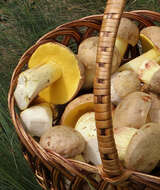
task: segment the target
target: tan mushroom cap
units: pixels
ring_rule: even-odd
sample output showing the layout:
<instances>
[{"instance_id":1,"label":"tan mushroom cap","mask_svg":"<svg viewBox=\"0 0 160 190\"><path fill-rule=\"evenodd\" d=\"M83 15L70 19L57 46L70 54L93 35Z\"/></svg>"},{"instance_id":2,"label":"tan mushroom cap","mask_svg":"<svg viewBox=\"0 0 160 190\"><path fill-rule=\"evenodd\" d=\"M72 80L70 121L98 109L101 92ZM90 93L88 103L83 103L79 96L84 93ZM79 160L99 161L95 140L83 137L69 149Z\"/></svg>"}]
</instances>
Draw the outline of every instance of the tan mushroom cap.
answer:
<instances>
[{"instance_id":1,"label":"tan mushroom cap","mask_svg":"<svg viewBox=\"0 0 160 190\"><path fill-rule=\"evenodd\" d=\"M83 66L79 64L78 60L72 51L67 47L61 44L57 43L52 43L50 42L39 46L36 50L32 55L30 59L28 64L29 68L53 62L53 64L55 64L60 68L61 72L61 77L56 81L46 88L39 93L39 96L47 102L49 103L58 104L63 104L71 100L77 93L80 89L83 84L84 80L84 70Z\"/></svg>"},{"instance_id":2,"label":"tan mushroom cap","mask_svg":"<svg viewBox=\"0 0 160 190\"><path fill-rule=\"evenodd\" d=\"M153 170L158 163L160 159L160 125L155 123L147 123L136 132L132 138L128 146L125 158L125 164L127 168L142 172L149 172Z\"/></svg>"},{"instance_id":3,"label":"tan mushroom cap","mask_svg":"<svg viewBox=\"0 0 160 190\"><path fill-rule=\"evenodd\" d=\"M153 48L160 49L160 27L156 26L150 26L148 27L147 27L141 30L140 34L140 38L142 43L142 48L143 46L145 47L145 51L150 49Z\"/></svg>"},{"instance_id":4,"label":"tan mushroom cap","mask_svg":"<svg viewBox=\"0 0 160 190\"><path fill-rule=\"evenodd\" d=\"M87 112L89 112L94 110L93 95L94 94L86 94L82 95L78 97L69 103L66 107L61 118L61 123L62 125L66 125L71 127L75 127L76 123L81 116Z\"/></svg>"},{"instance_id":5,"label":"tan mushroom cap","mask_svg":"<svg viewBox=\"0 0 160 190\"><path fill-rule=\"evenodd\" d=\"M79 59L81 63L83 63L88 70L94 69L95 71L96 65L96 59L98 43L99 37L97 36L93 36L95 37L90 37L82 41L83 42L79 45L78 52L78 59ZM121 61L121 57L117 48L115 46L113 54L114 52L112 63L112 73L116 71L117 70L119 66Z\"/></svg>"},{"instance_id":6,"label":"tan mushroom cap","mask_svg":"<svg viewBox=\"0 0 160 190\"><path fill-rule=\"evenodd\" d=\"M125 18L122 18L120 22L119 28L118 31L117 36L127 41L128 41L129 44L133 46L135 46L137 43L139 39L139 30L137 26L134 22L129 19Z\"/></svg>"},{"instance_id":7,"label":"tan mushroom cap","mask_svg":"<svg viewBox=\"0 0 160 190\"><path fill-rule=\"evenodd\" d=\"M58 125L53 127L47 131L42 135L40 140L40 144L43 148L52 152L55 152L66 158L73 158L77 155L81 154L84 151L85 147L85 141L82 135L77 131L72 128L66 126Z\"/></svg>"},{"instance_id":8,"label":"tan mushroom cap","mask_svg":"<svg viewBox=\"0 0 160 190\"><path fill-rule=\"evenodd\" d=\"M151 107L151 102L152 100L150 95L146 93L142 92L132 92L123 98L123 99L118 105L115 110L113 120L113 126L114 128L125 127L130 127L138 129L143 125L146 123L147 118L149 111Z\"/></svg>"}]
</instances>

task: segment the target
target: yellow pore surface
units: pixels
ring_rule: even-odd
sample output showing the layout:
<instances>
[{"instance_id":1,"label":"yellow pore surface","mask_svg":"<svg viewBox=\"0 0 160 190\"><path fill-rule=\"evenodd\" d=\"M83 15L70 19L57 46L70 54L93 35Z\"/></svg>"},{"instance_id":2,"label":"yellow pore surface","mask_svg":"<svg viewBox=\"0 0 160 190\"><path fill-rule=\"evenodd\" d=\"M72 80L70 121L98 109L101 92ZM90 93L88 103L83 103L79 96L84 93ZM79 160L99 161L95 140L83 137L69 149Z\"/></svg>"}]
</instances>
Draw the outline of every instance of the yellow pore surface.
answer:
<instances>
[{"instance_id":1,"label":"yellow pore surface","mask_svg":"<svg viewBox=\"0 0 160 190\"><path fill-rule=\"evenodd\" d=\"M88 112L90 112L94 110L94 106L93 102L87 102L83 104L81 104L73 109L65 115L65 117L62 123L64 125L70 126L71 127L75 127L76 124L79 118L84 114Z\"/></svg>"},{"instance_id":2,"label":"yellow pore surface","mask_svg":"<svg viewBox=\"0 0 160 190\"><path fill-rule=\"evenodd\" d=\"M56 63L60 68L62 72L62 74L60 78L48 87L44 89L39 93L39 97L46 101L46 102L56 104L63 104L67 102L73 97L77 90L81 77L77 59L70 49L60 44L56 43L51 43L51 42L42 45L38 47L31 57L28 64L29 68L31 68L40 65L46 64L50 62Z\"/></svg>"},{"instance_id":3,"label":"yellow pore surface","mask_svg":"<svg viewBox=\"0 0 160 190\"><path fill-rule=\"evenodd\" d=\"M140 40L142 45L142 49L143 53L148 51L154 47L154 45L151 40L146 37L145 35L141 34L140 35Z\"/></svg>"}]
</instances>

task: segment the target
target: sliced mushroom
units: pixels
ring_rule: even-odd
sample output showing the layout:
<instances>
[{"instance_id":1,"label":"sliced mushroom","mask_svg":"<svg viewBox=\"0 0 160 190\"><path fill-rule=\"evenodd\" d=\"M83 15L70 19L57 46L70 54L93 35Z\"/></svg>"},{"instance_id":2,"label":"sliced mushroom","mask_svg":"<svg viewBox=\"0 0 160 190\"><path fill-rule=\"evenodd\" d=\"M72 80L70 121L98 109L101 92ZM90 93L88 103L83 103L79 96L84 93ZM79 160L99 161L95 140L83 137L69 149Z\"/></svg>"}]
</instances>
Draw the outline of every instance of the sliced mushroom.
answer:
<instances>
[{"instance_id":1,"label":"sliced mushroom","mask_svg":"<svg viewBox=\"0 0 160 190\"><path fill-rule=\"evenodd\" d=\"M47 102L55 104L63 104L67 102L73 98L80 89L83 83L83 75L84 71L81 64L81 67L76 57L69 48L66 47L61 44L49 42L38 47L31 57L28 64L30 69L23 72L19 75L17 86L14 93L15 98L18 105L21 110L26 109L33 99L38 95Z\"/></svg>"}]
</instances>

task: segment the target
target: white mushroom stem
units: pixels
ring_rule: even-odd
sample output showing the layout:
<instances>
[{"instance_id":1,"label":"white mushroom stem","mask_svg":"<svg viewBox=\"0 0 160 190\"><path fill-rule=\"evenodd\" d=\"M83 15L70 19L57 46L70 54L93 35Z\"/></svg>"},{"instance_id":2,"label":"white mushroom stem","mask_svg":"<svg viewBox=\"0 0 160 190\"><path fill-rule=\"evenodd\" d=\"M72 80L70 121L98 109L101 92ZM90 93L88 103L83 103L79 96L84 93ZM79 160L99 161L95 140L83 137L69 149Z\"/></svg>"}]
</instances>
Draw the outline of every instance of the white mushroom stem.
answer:
<instances>
[{"instance_id":1,"label":"white mushroom stem","mask_svg":"<svg viewBox=\"0 0 160 190\"><path fill-rule=\"evenodd\" d=\"M119 52L121 56L121 60L122 59L126 51L128 46L128 42L125 40L119 37L117 37L116 40L115 45Z\"/></svg>"},{"instance_id":2,"label":"white mushroom stem","mask_svg":"<svg viewBox=\"0 0 160 190\"><path fill-rule=\"evenodd\" d=\"M22 120L24 127L29 134L33 136L41 137L48 129L52 127L52 116L53 116L51 108L48 103L42 103L35 106L33 106L21 112L20 116Z\"/></svg>"},{"instance_id":3,"label":"white mushroom stem","mask_svg":"<svg viewBox=\"0 0 160 190\"><path fill-rule=\"evenodd\" d=\"M128 146L133 136L138 130L139 129L124 127L120 127L122 128L114 128L114 135L116 146L118 152L119 158L122 161L124 161Z\"/></svg>"},{"instance_id":4,"label":"white mushroom stem","mask_svg":"<svg viewBox=\"0 0 160 190\"><path fill-rule=\"evenodd\" d=\"M40 91L48 86L57 80L61 77L61 70L58 65L52 62L50 62L41 66L35 67L34 67L23 72L19 75L17 86L14 93L15 98L19 108L22 110L26 109L30 103L37 95Z\"/></svg>"},{"instance_id":5,"label":"white mushroom stem","mask_svg":"<svg viewBox=\"0 0 160 190\"><path fill-rule=\"evenodd\" d=\"M128 70L126 69L131 70L132 70L136 72L138 74L142 73L141 72L141 68L144 67L144 63L145 65L148 61L152 60L156 60L154 61L159 62L160 60L160 52L158 50L152 49L147 52L141 55L134 59L133 59L127 63L123 65L119 68L119 71ZM142 76L141 78L143 78Z\"/></svg>"}]
</instances>

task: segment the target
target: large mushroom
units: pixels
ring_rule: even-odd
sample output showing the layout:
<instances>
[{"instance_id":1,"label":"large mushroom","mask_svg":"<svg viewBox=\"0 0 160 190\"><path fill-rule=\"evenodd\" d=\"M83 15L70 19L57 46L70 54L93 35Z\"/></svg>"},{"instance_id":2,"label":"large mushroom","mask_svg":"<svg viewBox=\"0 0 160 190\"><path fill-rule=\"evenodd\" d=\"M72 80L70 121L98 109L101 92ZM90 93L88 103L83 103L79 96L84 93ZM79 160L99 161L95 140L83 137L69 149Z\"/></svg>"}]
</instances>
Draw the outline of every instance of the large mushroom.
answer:
<instances>
[{"instance_id":1,"label":"large mushroom","mask_svg":"<svg viewBox=\"0 0 160 190\"><path fill-rule=\"evenodd\" d=\"M141 87L141 83L139 79L138 80L138 75L134 72L129 70L125 70L121 72L118 72L114 73L111 77L111 102L116 105L126 96L131 93L135 91L140 91Z\"/></svg>"},{"instance_id":2,"label":"large mushroom","mask_svg":"<svg viewBox=\"0 0 160 190\"><path fill-rule=\"evenodd\" d=\"M149 123L142 125L139 129L124 127L118 128L114 128L114 136L116 145L118 152L119 158L122 164L127 168L137 171L143 172L147 172L147 173L151 171L155 168L158 163L160 159L160 125L156 123ZM96 165L101 164L101 159L100 159L98 146L96 129L95 116L94 112L88 112L81 116L78 121L76 125L75 129L81 133L86 141L86 147L84 151L84 157L86 160L91 162Z\"/></svg>"},{"instance_id":3,"label":"large mushroom","mask_svg":"<svg viewBox=\"0 0 160 190\"><path fill-rule=\"evenodd\" d=\"M135 71L138 75L140 80L147 84L149 89L157 93L160 93L160 65L158 64L160 61L160 50L159 52L160 46L160 27L156 28L158 27L151 26L146 28L141 31L142 49L144 48L144 51L149 50L138 57L121 66L119 69L119 71L125 70L127 69Z\"/></svg>"},{"instance_id":4,"label":"large mushroom","mask_svg":"<svg viewBox=\"0 0 160 190\"><path fill-rule=\"evenodd\" d=\"M125 165L127 168L142 172L150 172L155 168L158 163L160 159L160 125L156 123L147 123L138 130L132 137L127 148L126 154L125 157Z\"/></svg>"},{"instance_id":5,"label":"large mushroom","mask_svg":"<svg viewBox=\"0 0 160 190\"><path fill-rule=\"evenodd\" d=\"M78 51L78 55L77 55L80 62L80 63L84 64L85 68L85 81L83 87L84 88L92 88L93 86L93 82L95 74L96 68L96 57L98 44L98 40L99 38L95 36L96 37L90 37L84 40L79 46ZM112 73L114 73L118 68L120 64L121 58L120 60L120 55L118 50L115 46L114 50L113 54L114 54L112 62Z\"/></svg>"},{"instance_id":6,"label":"large mushroom","mask_svg":"<svg viewBox=\"0 0 160 190\"><path fill-rule=\"evenodd\" d=\"M123 99L118 105L115 110L114 112L113 121L113 126L114 128L129 127L138 129L139 128L147 122L149 110L150 110L151 106L152 99L150 95L146 93L142 92L134 92L132 93L131 93L125 97Z\"/></svg>"},{"instance_id":7,"label":"large mushroom","mask_svg":"<svg viewBox=\"0 0 160 190\"><path fill-rule=\"evenodd\" d=\"M85 141L82 135L77 131L72 128L66 126L58 125L49 129L41 136L40 141L40 145L45 149L51 152L55 152L66 158L75 158L75 157L83 152L85 147Z\"/></svg>"},{"instance_id":8,"label":"large mushroom","mask_svg":"<svg viewBox=\"0 0 160 190\"><path fill-rule=\"evenodd\" d=\"M117 34L115 45L120 53L121 57L121 59L122 59L127 49L129 43L131 46L135 46L137 43L139 39L139 30L137 26L134 22L129 19L125 18L122 18L120 22L120 23Z\"/></svg>"},{"instance_id":9,"label":"large mushroom","mask_svg":"<svg viewBox=\"0 0 160 190\"><path fill-rule=\"evenodd\" d=\"M43 99L47 102L55 104L63 104L69 101L74 97L81 87L83 83L83 67L79 63L76 57L69 48L60 44L50 42L39 46L36 50L32 55L29 61L28 65L30 69L23 72L19 75L17 86L14 93L15 98L18 105L21 110L23 110L27 108L31 101L35 98L37 94Z\"/></svg>"},{"instance_id":10,"label":"large mushroom","mask_svg":"<svg viewBox=\"0 0 160 190\"><path fill-rule=\"evenodd\" d=\"M137 44L139 37L139 30L136 24L130 20L126 18L122 18L120 22L120 23L116 40L114 51L113 51L112 68L111 72L113 73L117 70L126 51L129 44L133 46L135 46ZM98 42L98 37L91 37L87 39L86 39L79 45L78 52L78 58L82 64L84 64L86 68L85 75L86 78L84 83L83 88L92 88L93 86L93 81L95 74L96 62L96 58Z\"/></svg>"}]
</instances>

